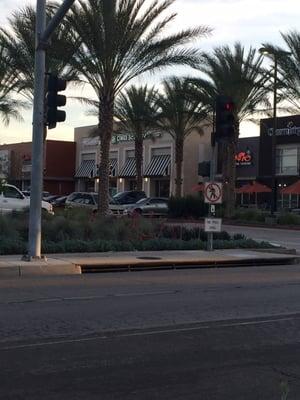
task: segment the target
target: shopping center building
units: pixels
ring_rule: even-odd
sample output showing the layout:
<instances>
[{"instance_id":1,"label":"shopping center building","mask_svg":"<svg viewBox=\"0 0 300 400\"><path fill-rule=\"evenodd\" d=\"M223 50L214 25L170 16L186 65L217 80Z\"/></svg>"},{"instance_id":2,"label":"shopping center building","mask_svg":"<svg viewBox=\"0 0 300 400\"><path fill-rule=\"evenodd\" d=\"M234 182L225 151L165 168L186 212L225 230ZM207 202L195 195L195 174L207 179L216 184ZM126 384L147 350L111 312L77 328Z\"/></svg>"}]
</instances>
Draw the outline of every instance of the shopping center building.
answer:
<instances>
[{"instance_id":1,"label":"shopping center building","mask_svg":"<svg viewBox=\"0 0 300 400\"><path fill-rule=\"evenodd\" d=\"M271 187L273 174L275 175L275 181L277 196L277 202L278 208L292 208L299 207L299 195L293 193L289 196L285 196L281 194L281 189L289 186L300 179L300 115L294 115L292 116L278 117L276 121L276 130L275 139L272 145L273 125L274 122L272 118L261 120L260 125L259 177L262 182ZM275 161L275 165L272 169L272 165ZM274 151L271 150L274 145Z\"/></svg>"},{"instance_id":2,"label":"shopping center building","mask_svg":"<svg viewBox=\"0 0 300 400\"><path fill-rule=\"evenodd\" d=\"M155 196L168 197L175 192L175 150L174 141L170 135L166 133L156 134L154 138L145 138L144 142L143 161L143 189L148 196ZM99 181L97 171L97 165L100 157L99 148L99 137L92 137L95 130L95 126L81 127L75 129L76 155L76 171L75 175L76 183L76 189L82 191L93 190L97 190L97 185ZM110 189L111 193L127 190L132 190L136 188L136 171L134 151L134 139L131 135L125 134L114 134L110 150ZM184 144L182 195L193 193L193 187L204 178L198 175L198 171L199 163L209 160L211 155L210 132L209 128L203 128L203 135L199 135L196 131L191 133L186 139Z\"/></svg>"},{"instance_id":3,"label":"shopping center building","mask_svg":"<svg viewBox=\"0 0 300 400\"><path fill-rule=\"evenodd\" d=\"M50 140L46 140L44 147L43 180L43 190L48 191L51 193L64 195L74 191L75 154L75 143L73 142ZM32 142L17 143L0 145L0 179L4 179L10 183L15 185L22 190L26 190L30 189L30 184L32 165Z\"/></svg>"}]
</instances>

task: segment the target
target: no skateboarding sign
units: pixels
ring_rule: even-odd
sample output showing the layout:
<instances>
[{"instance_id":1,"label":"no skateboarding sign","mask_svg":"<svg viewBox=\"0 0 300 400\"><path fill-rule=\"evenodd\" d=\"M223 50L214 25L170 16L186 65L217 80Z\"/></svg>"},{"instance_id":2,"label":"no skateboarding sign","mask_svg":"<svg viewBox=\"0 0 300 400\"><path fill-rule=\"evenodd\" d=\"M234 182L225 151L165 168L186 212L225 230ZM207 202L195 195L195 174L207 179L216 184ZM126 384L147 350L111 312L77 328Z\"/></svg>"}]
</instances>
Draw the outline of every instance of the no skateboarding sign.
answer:
<instances>
[{"instance_id":1,"label":"no skateboarding sign","mask_svg":"<svg viewBox=\"0 0 300 400\"><path fill-rule=\"evenodd\" d=\"M205 203L214 204L221 204L222 202L222 183L216 182L205 182L204 189L204 197Z\"/></svg>"}]
</instances>

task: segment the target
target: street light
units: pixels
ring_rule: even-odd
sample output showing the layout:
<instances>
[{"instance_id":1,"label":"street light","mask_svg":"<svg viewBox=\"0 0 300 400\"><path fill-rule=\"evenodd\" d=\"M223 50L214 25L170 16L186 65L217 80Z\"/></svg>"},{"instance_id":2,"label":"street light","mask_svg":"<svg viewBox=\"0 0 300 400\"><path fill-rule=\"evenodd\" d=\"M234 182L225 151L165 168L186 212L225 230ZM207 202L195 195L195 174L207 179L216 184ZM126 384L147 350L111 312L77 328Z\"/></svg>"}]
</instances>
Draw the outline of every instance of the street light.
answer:
<instances>
[{"instance_id":1,"label":"street light","mask_svg":"<svg viewBox=\"0 0 300 400\"><path fill-rule=\"evenodd\" d=\"M277 92L278 70L278 58L284 56L288 56L292 53L282 50L269 48L267 47L263 47L259 49L259 53L265 56L270 56L274 61L274 71L273 94L273 131L271 139L271 150L272 154L271 169L271 186L272 190L271 201L271 215L274 215L277 209L277 198L276 175L276 141L277 119Z\"/></svg>"}]
</instances>

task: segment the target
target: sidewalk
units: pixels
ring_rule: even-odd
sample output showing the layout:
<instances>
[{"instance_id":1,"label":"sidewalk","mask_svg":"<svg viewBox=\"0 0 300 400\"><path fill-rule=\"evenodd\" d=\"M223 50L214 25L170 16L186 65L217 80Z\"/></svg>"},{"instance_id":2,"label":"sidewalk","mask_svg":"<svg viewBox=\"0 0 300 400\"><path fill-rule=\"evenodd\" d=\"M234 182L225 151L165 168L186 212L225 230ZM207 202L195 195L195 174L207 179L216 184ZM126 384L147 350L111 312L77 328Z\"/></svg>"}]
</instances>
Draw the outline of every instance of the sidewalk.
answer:
<instances>
[{"instance_id":1,"label":"sidewalk","mask_svg":"<svg viewBox=\"0 0 300 400\"><path fill-rule=\"evenodd\" d=\"M73 275L91 272L108 272L160 269L206 268L219 267L250 266L275 265L282 265L293 264L300 261L300 256L295 255L274 253L251 250L235 249L228 250L216 250L212 252L194 250L192 251L162 251L132 252L83 253L69 254L52 254L44 260L26 262L21 260L21 256L0 256L0 278L13 278L27 276L36 276Z\"/></svg>"}]
</instances>

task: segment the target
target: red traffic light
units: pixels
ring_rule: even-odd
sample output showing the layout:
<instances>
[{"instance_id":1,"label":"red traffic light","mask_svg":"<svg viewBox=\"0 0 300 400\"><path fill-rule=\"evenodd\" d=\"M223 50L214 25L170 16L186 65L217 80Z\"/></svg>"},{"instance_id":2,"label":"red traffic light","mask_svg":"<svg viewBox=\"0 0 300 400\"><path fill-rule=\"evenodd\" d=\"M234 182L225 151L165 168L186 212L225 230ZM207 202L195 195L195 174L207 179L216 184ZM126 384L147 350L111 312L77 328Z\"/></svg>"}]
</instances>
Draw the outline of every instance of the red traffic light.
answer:
<instances>
[{"instance_id":1,"label":"red traffic light","mask_svg":"<svg viewBox=\"0 0 300 400\"><path fill-rule=\"evenodd\" d=\"M231 113L234 109L234 103L232 102L227 102L224 107L227 111L231 111Z\"/></svg>"}]
</instances>

